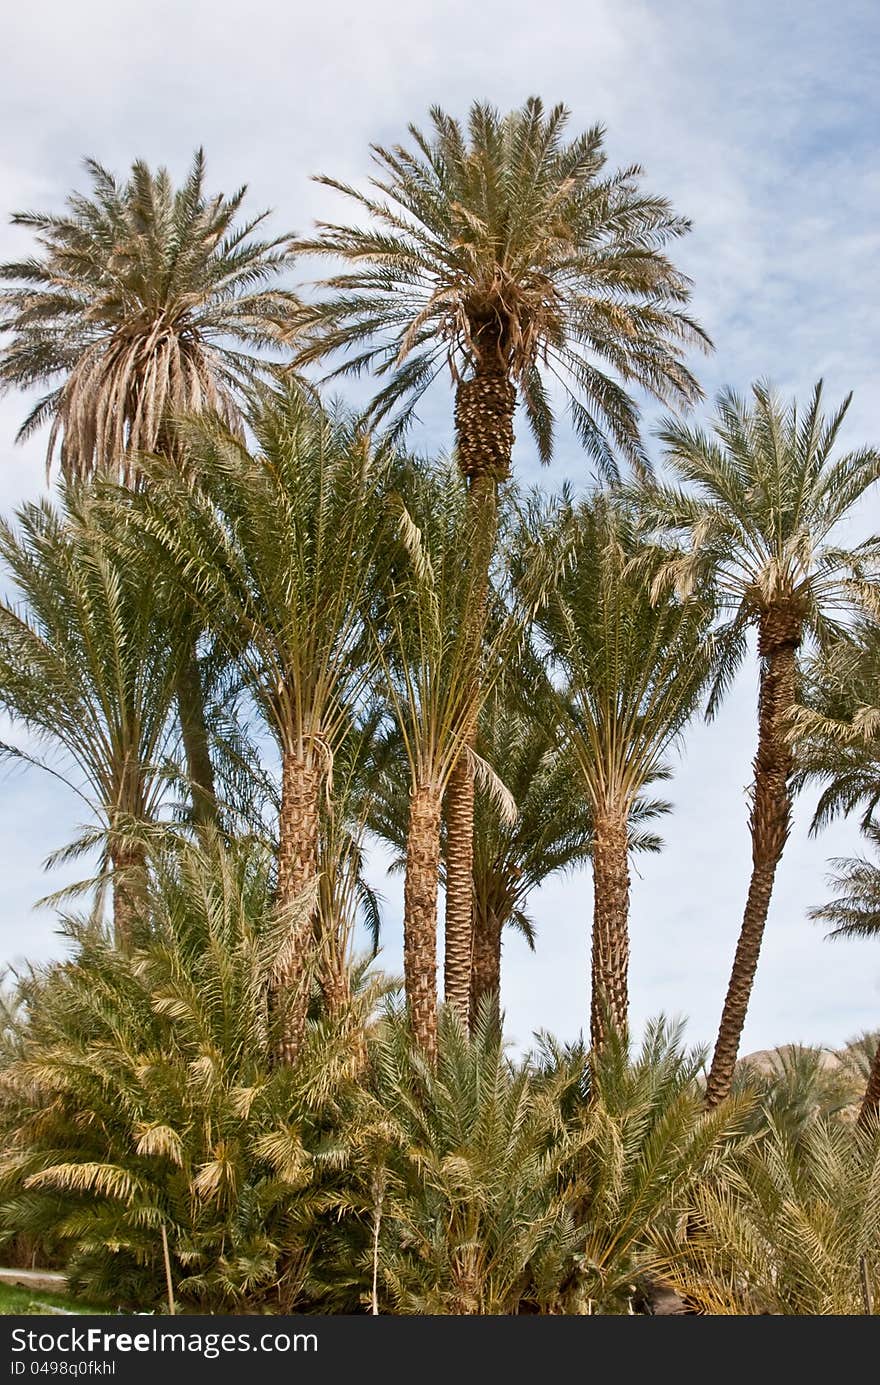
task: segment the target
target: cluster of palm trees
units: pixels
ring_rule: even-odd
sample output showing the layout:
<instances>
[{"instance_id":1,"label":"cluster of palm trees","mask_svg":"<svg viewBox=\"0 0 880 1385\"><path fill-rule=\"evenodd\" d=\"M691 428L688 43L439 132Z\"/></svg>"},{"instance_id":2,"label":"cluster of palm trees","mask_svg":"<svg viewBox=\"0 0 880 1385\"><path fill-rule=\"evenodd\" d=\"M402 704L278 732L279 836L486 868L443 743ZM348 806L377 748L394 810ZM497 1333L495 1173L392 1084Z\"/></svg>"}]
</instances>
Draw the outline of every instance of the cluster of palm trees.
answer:
<instances>
[{"instance_id":1,"label":"cluster of palm trees","mask_svg":"<svg viewBox=\"0 0 880 1385\"><path fill-rule=\"evenodd\" d=\"M594 887L589 1031L594 1064L618 1064L628 1025L630 853L659 847L652 821L668 808L651 787L669 775L669 753L704 706L712 714L757 639L758 740L751 800L752 875L703 1103L728 1128L738 1049L796 789L821 783L817 823L860 807L869 838L880 785L878 538L844 546L845 525L880 476L880 452L838 446L849 402L826 414L819 384L804 407L758 382L746 399L725 391L708 432L684 417L702 394L686 355L711 343L687 311L691 285L666 252L689 228L665 199L646 193L638 166L608 172L601 127L569 139L566 110L533 100L506 116L477 103L465 127L435 108L427 133L411 126L408 145L373 149L376 172L365 191L322 179L355 206L353 224L320 224L312 238L261 238L264 217L243 218L244 194L210 196L201 153L182 186L136 162L126 182L89 162L90 193L71 196L63 215L16 215L37 237L33 257L2 266L2 385L40 390L20 434L49 425L47 467L59 453L59 500L24 505L0 535L10 594L0 608L0 704L22 736L2 750L63 776L88 804L89 824L55 858L98 857L91 920L76 931L80 972L90 957L110 988L168 967L176 982L158 981L156 1012L199 1027L176 987L211 933L212 860L224 903L262 880L265 927L252 919L225 959L211 953L219 996L246 986L266 1070L296 1108L327 1042L326 1103L335 1102L332 1052L344 1032L351 1064L369 1064L367 1038L350 1041L374 997L350 951L358 917L379 933L379 908L362 872L370 833L388 842L404 866L404 1021L394 1021L377 1081L388 1083L405 1030L426 1092L446 1059L468 1066L467 1027L485 1052L498 1025L503 928L516 925L534 942L527 897L549 874L590 861ZM585 496L523 494L512 479L513 422L522 414L542 463L552 460L556 407L563 407L598 482ZM839 932L880 933L880 864L839 862L835 900L816 912ZM454 390L453 458L427 460L414 449L419 399L440 376ZM95 1150L69 1175L46 1172L30 1118L14 1124L24 1151L9 1178L106 1195ZM634 388L667 405L661 480L650 469ZM365 374L376 382L372 401L361 413L322 398L323 383ZM293 1192L297 1154L272 1145L270 1117L247 1136ZM144 1154L175 1159L172 1125L138 1110ZM330 273L299 294L280 286L288 270L315 255L330 260ZM204 926L183 939L169 892L201 897ZM865 1083L860 1125L877 1123L880 1049ZM18 1092L35 1078L22 1036L11 1042ZM443 1000L437 1005L438 889L445 894ZM361 1194L382 1200L386 1163L372 1156ZM407 1265L398 1302L436 1302ZM201 1181L227 1177L207 1135ZM60 979L33 989L29 1010L59 999ZM375 1111L354 1139L379 1150ZM521 1080L539 1106L540 1064ZM585 1099L594 1123L599 1067ZM111 892L112 937L99 941Z\"/></svg>"}]
</instances>

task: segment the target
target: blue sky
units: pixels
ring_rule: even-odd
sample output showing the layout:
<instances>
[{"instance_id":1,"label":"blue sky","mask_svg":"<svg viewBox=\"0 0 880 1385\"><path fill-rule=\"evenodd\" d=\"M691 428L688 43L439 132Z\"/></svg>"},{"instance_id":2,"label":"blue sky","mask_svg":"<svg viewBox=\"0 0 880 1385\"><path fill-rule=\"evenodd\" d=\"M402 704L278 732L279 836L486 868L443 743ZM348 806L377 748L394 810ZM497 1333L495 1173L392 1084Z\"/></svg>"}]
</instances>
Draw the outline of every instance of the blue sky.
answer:
<instances>
[{"instance_id":1,"label":"blue sky","mask_svg":"<svg viewBox=\"0 0 880 1385\"><path fill-rule=\"evenodd\" d=\"M545 4L378 0L368 5L326 0L320 6L162 0L147 6L126 0L45 0L41 6L17 6L3 18L9 63L0 92L0 216L20 207L55 208L83 178L80 161L88 153L121 172L137 156L183 171L195 146L205 144L212 186L228 189L248 181L254 208L274 207L276 228L299 231L342 210L335 195L308 182L313 171L357 181L368 173L368 143L395 140L435 102L460 115L475 97L509 107L533 92L571 106L573 126L605 122L612 161L644 164L648 186L668 194L695 225L677 258L695 280L694 309L717 344L714 356L696 363L709 399L718 388L769 376L784 390L804 393L823 375L830 400L854 389L847 442L880 441L876 268L880 251L880 9L864 0L721 3L717 0L545 0ZM669 790L676 812L664 824L665 852L636 862L633 895L632 1000L635 1025L659 1011L689 1016L691 1038L708 1041L715 1031L739 925L749 866L746 792L754 746L756 666L749 664L715 724L693 727ZM794 1039L834 1043L880 1021L880 947L867 943L828 944L805 916L824 897L827 858L859 849L855 824L840 823L813 841L806 834L813 802L806 795L781 869L743 1047L747 1051ZM584 874L550 882L531 903L540 935L534 958L515 935L506 945L503 982L510 1032L521 1041L540 1026L573 1038L585 1018L591 886ZM50 912L33 912L33 901L62 882L41 869L47 852L70 838L80 818L75 797L34 773L0 778L0 959L50 955L60 947ZM0 400L0 503L3 513L44 488L41 442L12 446L22 400ZM555 466L540 475L523 428L516 462L521 479L556 487L564 478L583 486L590 474L572 439L562 436ZM387 899L386 965L400 967L400 888L375 855L372 870ZM440 392L425 409L419 447L447 444L450 395ZM26 251L27 237L2 224L0 256ZM876 524L876 500L858 524Z\"/></svg>"}]
</instances>

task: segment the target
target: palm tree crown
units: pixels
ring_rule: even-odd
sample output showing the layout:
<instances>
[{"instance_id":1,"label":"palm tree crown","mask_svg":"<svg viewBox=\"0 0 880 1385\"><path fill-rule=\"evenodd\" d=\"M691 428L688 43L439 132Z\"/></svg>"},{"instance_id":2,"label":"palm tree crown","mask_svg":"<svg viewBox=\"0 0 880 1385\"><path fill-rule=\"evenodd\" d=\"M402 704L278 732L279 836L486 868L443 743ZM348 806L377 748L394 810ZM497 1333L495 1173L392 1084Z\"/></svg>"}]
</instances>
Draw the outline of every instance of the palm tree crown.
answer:
<instances>
[{"instance_id":1,"label":"palm tree crown","mask_svg":"<svg viewBox=\"0 0 880 1385\"><path fill-rule=\"evenodd\" d=\"M803 413L795 400L787 406L765 382L753 386L751 403L729 390L719 396L713 436L669 419L660 432L668 468L680 486L646 485L640 495L646 525L677 536L685 545L660 572L655 589L672 580L683 593L710 574L719 607L728 617L726 648L710 706L714 707L744 656L748 626L758 626L761 655L776 643L795 637L798 645L807 633L823 640L840 628L839 612L850 610L860 580L872 572L880 551L880 538L872 537L850 549L839 547L835 531L869 487L880 478L880 452L868 447L833 456L851 396L827 419L822 414L823 390L819 381Z\"/></svg>"},{"instance_id":2,"label":"palm tree crown","mask_svg":"<svg viewBox=\"0 0 880 1385\"><path fill-rule=\"evenodd\" d=\"M476 373L495 370L499 390L518 388L543 462L549 461L553 443L552 388L561 382L574 426L590 456L611 472L616 466L613 443L629 458L642 459L636 408L623 386L634 382L673 404L692 402L701 391L682 359L686 346L708 344L703 331L683 312L691 285L661 251L690 228L665 199L641 192L637 165L608 174L600 125L566 143L567 110L559 104L547 113L537 97L505 116L487 104L472 105L467 130L439 108L431 109L431 133L408 128L414 148L372 146L379 173L366 193L327 177L318 180L351 198L370 219L365 227L320 223L317 238L296 242L299 251L340 259L352 266L324 281L329 294L303 310L300 320L308 335L298 357L307 362L341 351L346 357L334 373L372 372L387 382L373 403L377 418L397 412L396 425L405 426L424 391L447 366L459 388L458 413L468 407L460 386ZM508 471L511 436L475 438L473 429L459 427L459 448L470 438L474 454L459 458L466 473L483 467L488 448L502 477Z\"/></svg>"},{"instance_id":3,"label":"palm tree crown","mask_svg":"<svg viewBox=\"0 0 880 1385\"><path fill-rule=\"evenodd\" d=\"M69 476L84 476L100 468L130 483L136 475L134 453L155 451L170 416L212 410L237 423L241 393L265 367L254 354L274 340L296 300L270 283L291 260L286 236L264 241L253 236L267 214L238 222L246 187L227 197L204 192L205 158L200 149L183 184L176 190L166 169L153 172L141 161L135 162L125 183L92 159L86 163L93 184L90 195L73 194L64 214L16 213L13 222L36 231L41 251L28 259L1 265L0 329L10 337L0 356L0 388L30 388L56 381L31 409L19 432L20 440L51 421L46 460L50 467L59 439L61 468Z\"/></svg>"}]
</instances>

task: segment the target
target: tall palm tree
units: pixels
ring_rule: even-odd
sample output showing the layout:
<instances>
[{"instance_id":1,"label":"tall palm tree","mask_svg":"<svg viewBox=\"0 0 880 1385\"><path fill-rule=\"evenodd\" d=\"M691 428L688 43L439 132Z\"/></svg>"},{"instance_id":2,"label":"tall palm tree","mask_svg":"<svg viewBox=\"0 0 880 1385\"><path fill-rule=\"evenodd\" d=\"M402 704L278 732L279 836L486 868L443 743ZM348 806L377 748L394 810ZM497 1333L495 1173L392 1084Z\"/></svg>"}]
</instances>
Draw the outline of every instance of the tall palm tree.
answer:
<instances>
[{"instance_id":1,"label":"tall palm tree","mask_svg":"<svg viewBox=\"0 0 880 1385\"><path fill-rule=\"evenodd\" d=\"M38 765L70 785L87 804L95 825L61 855L70 857L100 843L111 874L115 938L121 947L130 945L144 885L144 829L156 816L169 785L166 762L174 749L175 632L169 629L166 610L155 590L121 559L118 546L92 500L64 490L62 511L45 501L20 508L17 527L0 521L0 552L15 593L0 604L0 707L31 737L49 749L46 757L27 742L0 746L0 754Z\"/></svg>"},{"instance_id":2,"label":"tall palm tree","mask_svg":"<svg viewBox=\"0 0 880 1385\"><path fill-rule=\"evenodd\" d=\"M432 381L446 373L454 386L457 454L476 515L471 565L478 578L468 619L478 642L497 521L496 488L510 476L515 410L521 404L543 463L551 459L554 433L553 393L561 384L572 424L591 459L606 473L617 474L617 453L640 466L645 462L631 384L675 405L689 405L701 392L683 359L687 347L709 345L704 333L685 312L691 285L663 251L690 228L665 199L642 191L638 165L608 173L602 126L566 140L569 111L533 97L505 116L484 102L472 105L466 129L438 107L432 108L430 133L409 126L411 146L371 147L378 172L367 192L325 177L318 180L351 200L359 217L356 225L320 223L317 236L295 242L296 251L328 257L346 266L322 282L324 293L298 314L301 364L342 355L331 377L373 371L384 384L372 404L372 416L404 429ZM455 951L466 960L471 951L473 778L464 755L452 777L447 804L447 933L460 939ZM452 996L466 1013L469 986L466 971L453 978ZM470 706L463 729L463 741L472 745L477 713Z\"/></svg>"},{"instance_id":3,"label":"tall palm tree","mask_svg":"<svg viewBox=\"0 0 880 1385\"><path fill-rule=\"evenodd\" d=\"M695 596L682 600L668 590L652 602L649 572L657 560L656 550L647 550L635 539L633 514L612 495L600 493L575 507L565 502L537 532L554 569L535 621L555 673L561 728L577 770L576 787L590 806L593 820L593 891L591 1042L601 1050L612 1031L626 1033L628 1021L628 978L629 854L637 846L656 846L656 838L642 839L642 822L665 810L666 804L643 800L644 790L667 775L664 758L689 720L705 688L711 664L707 605Z\"/></svg>"},{"instance_id":4,"label":"tall palm tree","mask_svg":"<svg viewBox=\"0 0 880 1385\"><path fill-rule=\"evenodd\" d=\"M301 894L316 885L321 794L329 792L335 753L351 724L352 707L366 686L374 667L365 644L364 619L373 596L382 535L384 465L366 438L344 417L331 417L294 386L262 392L247 419L257 447L254 452L217 417L192 420L181 429L190 460L189 477L171 465L156 464L153 484L138 498L134 511L138 523L169 558L199 612L240 665L242 676L278 745L281 757L278 875L278 907L292 911L290 944L277 978L279 987L299 993L299 1003L289 1008L290 1027L280 1055L289 1062L296 1054L305 1020L307 960L312 953L309 914L293 907Z\"/></svg>"},{"instance_id":5,"label":"tall palm tree","mask_svg":"<svg viewBox=\"0 0 880 1385\"><path fill-rule=\"evenodd\" d=\"M833 455L851 396L829 418L823 417L821 381L804 411L794 402L786 404L764 383L755 384L749 402L729 390L719 396L712 436L670 420L661 431L668 468L677 485L644 487L642 498L646 525L677 539L682 547L670 555L655 584L655 594L670 584L686 594L698 579L712 582L718 607L727 618L720 641L724 651L709 706L714 710L746 653L748 631L757 631L760 670L758 743L751 804L752 872L744 916L707 1086L707 1101L712 1105L729 1093L778 865L790 830L794 763L789 724L797 697L799 649L807 638L826 639L838 628L841 613L851 606L856 577L865 578L880 554L880 540L870 539L848 550L838 547L836 529L880 475L880 453L869 448Z\"/></svg>"},{"instance_id":6,"label":"tall palm tree","mask_svg":"<svg viewBox=\"0 0 880 1385\"><path fill-rule=\"evenodd\" d=\"M384 671L383 692L395 722L398 741L408 768L408 812L405 853L404 964L407 999L416 1039L429 1055L436 1049L436 969L437 901L443 793L460 755L465 711L473 696L474 664L485 654L471 641L465 616L472 592L473 574L461 557L469 546L472 518L464 483L455 469L448 466L416 471L403 479L402 493L394 499L400 550L391 577L388 604L377 632L377 650ZM512 627L509 617L496 626L478 696L486 694ZM454 1003L453 983L463 968L453 949L458 940L454 934L446 939L446 999Z\"/></svg>"},{"instance_id":7,"label":"tall palm tree","mask_svg":"<svg viewBox=\"0 0 880 1385\"><path fill-rule=\"evenodd\" d=\"M140 482L139 454L175 450L170 422L177 416L209 410L221 413L234 429L240 425L242 396L267 369L258 352L278 340L279 327L295 305L295 298L272 283L290 261L287 236L264 240L253 235L268 214L240 220L246 187L228 197L206 193L204 153L198 150L185 181L176 189L167 170L136 161L124 183L94 160L86 160L91 193L70 195L64 213L17 212L12 223L33 230L40 250L30 258L0 264L0 330L8 339L0 354L0 389L50 387L32 407L17 435L21 441L48 422L47 472L58 449L62 474L77 480L102 472L133 486ZM212 818L217 811L194 629L191 658L180 665L178 703L197 823Z\"/></svg>"},{"instance_id":8,"label":"tall palm tree","mask_svg":"<svg viewBox=\"0 0 880 1385\"><path fill-rule=\"evenodd\" d=\"M832 926L829 938L880 937L880 861L865 857L833 860L835 873L829 879L836 895L832 900L811 910L811 917ZM880 1118L880 1042L875 1049L859 1114L859 1124L866 1127ZM872 823L864 831L875 852L880 851L880 825Z\"/></svg>"}]
</instances>

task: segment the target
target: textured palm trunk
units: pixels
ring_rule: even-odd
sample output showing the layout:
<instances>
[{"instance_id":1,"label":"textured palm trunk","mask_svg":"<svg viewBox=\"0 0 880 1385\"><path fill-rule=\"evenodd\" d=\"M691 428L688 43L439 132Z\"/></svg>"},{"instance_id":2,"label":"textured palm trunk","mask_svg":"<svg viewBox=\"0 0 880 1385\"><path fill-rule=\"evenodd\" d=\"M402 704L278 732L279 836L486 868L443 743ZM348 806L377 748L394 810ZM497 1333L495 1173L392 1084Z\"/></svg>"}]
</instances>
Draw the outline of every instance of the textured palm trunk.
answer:
<instances>
[{"instance_id":1,"label":"textured palm trunk","mask_svg":"<svg viewBox=\"0 0 880 1385\"><path fill-rule=\"evenodd\" d=\"M474 656L473 686L467 702L471 713L462 739L473 748L480 691L479 652L484 625L490 565L497 537L497 486L510 476L516 391L496 349L488 349L470 378L458 382L455 409L456 440L459 465L467 480L473 541L470 559L474 583L469 620ZM446 999L467 1023L470 1005L473 943L473 847L474 791L473 771L465 755L461 756L448 783L446 798L447 849L444 981Z\"/></svg>"},{"instance_id":2,"label":"textured palm trunk","mask_svg":"<svg viewBox=\"0 0 880 1385\"><path fill-rule=\"evenodd\" d=\"M797 650L800 643L802 626L796 615L786 610L773 610L763 618L759 633L760 678L758 747L754 763L754 783L750 825L752 841L752 872L743 920L707 1084L706 1105L711 1109L730 1095L742 1032L754 981L776 873L790 830L792 804L790 786L794 758L787 737L788 719L796 697Z\"/></svg>"},{"instance_id":3,"label":"textured palm trunk","mask_svg":"<svg viewBox=\"0 0 880 1385\"><path fill-rule=\"evenodd\" d=\"M204 694L195 640L188 638L176 681L176 699L192 800L193 823L199 828L215 825L217 818L217 809L215 781L205 714Z\"/></svg>"},{"instance_id":4,"label":"textured palm trunk","mask_svg":"<svg viewBox=\"0 0 880 1385\"><path fill-rule=\"evenodd\" d=\"M317 874L320 772L314 764L288 751L282 755L282 792L279 825L279 841L277 898L280 909L289 908L314 884ZM290 918L290 934L283 961L274 980L275 995L283 1001L285 1021L277 1055L285 1064L294 1062L302 1042L308 1006L307 970L314 939L312 916L308 910L292 908Z\"/></svg>"},{"instance_id":5,"label":"textured palm trunk","mask_svg":"<svg viewBox=\"0 0 880 1385\"><path fill-rule=\"evenodd\" d=\"M858 1118L858 1125L863 1129L867 1129L876 1122L880 1113L880 1042L878 1042L871 1064L868 1081L861 1105Z\"/></svg>"},{"instance_id":6,"label":"textured palm trunk","mask_svg":"<svg viewBox=\"0 0 880 1385\"><path fill-rule=\"evenodd\" d=\"M437 943L437 897L440 856L440 835L442 800L440 791L432 786L419 785L411 793L407 842L404 899L404 971L407 1002L414 1038L432 1060L436 1053L437 1011L436 955Z\"/></svg>"},{"instance_id":7,"label":"textured palm trunk","mask_svg":"<svg viewBox=\"0 0 880 1385\"><path fill-rule=\"evenodd\" d=\"M497 1024L500 1017L501 958L503 921L501 915L492 902L479 899L479 892L475 892L473 963L472 967L470 1019L472 1031L479 1014L487 1003L491 1004L493 1016Z\"/></svg>"},{"instance_id":8,"label":"textured palm trunk","mask_svg":"<svg viewBox=\"0 0 880 1385\"><path fill-rule=\"evenodd\" d=\"M461 754L450 777L446 793L446 887L444 973L444 998L466 1022L468 1017L473 944L473 870L474 782L471 767L465 755Z\"/></svg>"},{"instance_id":9,"label":"textured palm trunk","mask_svg":"<svg viewBox=\"0 0 880 1385\"><path fill-rule=\"evenodd\" d=\"M630 880L628 858L627 811L624 807L618 811L605 811L596 815L593 856L594 908L591 965L591 1043L594 1050L601 1051L612 1032L625 1033L628 1024L629 912Z\"/></svg>"},{"instance_id":10,"label":"textured palm trunk","mask_svg":"<svg viewBox=\"0 0 880 1385\"><path fill-rule=\"evenodd\" d=\"M146 863L143 848L132 844L124 845L114 844L110 849L110 859L112 870L112 889L113 929L115 946L121 951L130 952L134 942L138 922L145 898L146 880Z\"/></svg>"}]
</instances>

